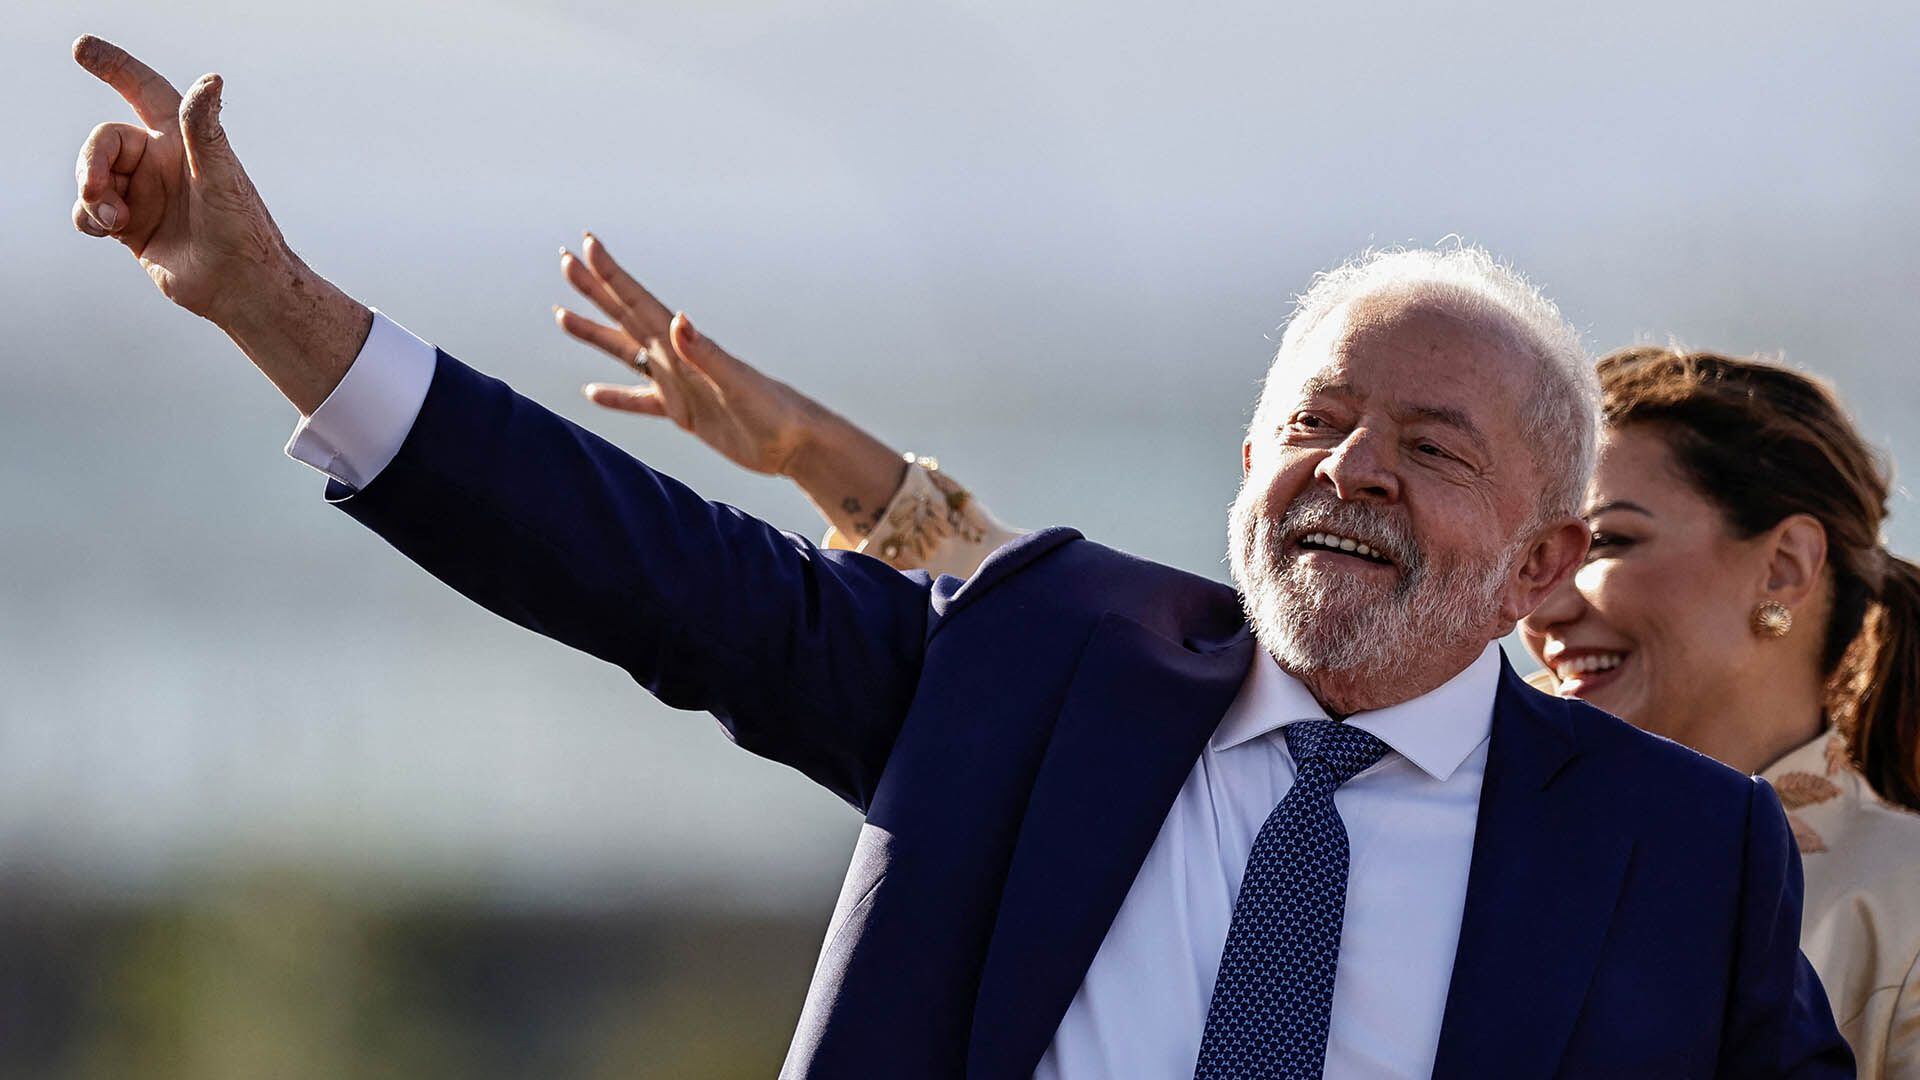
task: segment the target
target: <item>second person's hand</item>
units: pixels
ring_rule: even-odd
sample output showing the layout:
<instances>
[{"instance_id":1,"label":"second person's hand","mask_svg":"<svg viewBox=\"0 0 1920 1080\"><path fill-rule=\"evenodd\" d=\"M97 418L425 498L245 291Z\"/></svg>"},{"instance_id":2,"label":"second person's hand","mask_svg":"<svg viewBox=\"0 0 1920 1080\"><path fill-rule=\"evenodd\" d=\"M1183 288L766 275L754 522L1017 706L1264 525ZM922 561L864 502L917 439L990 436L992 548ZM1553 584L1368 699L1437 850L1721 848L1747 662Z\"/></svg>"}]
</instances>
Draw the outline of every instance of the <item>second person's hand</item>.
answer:
<instances>
[{"instance_id":1,"label":"second person's hand","mask_svg":"<svg viewBox=\"0 0 1920 1080\"><path fill-rule=\"evenodd\" d=\"M618 265L597 236L585 235L581 257L562 250L562 272L572 286L615 322L609 326L556 305L555 318L562 331L611 355L647 380L637 385L590 384L583 389L590 400L607 408L668 418L730 460L754 472L788 477L802 489L824 518L845 536L860 540L870 533L901 483L906 468L901 454L808 396L736 358L695 329L685 313L673 313Z\"/></svg>"},{"instance_id":2,"label":"second person's hand","mask_svg":"<svg viewBox=\"0 0 1920 1080\"><path fill-rule=\"evenodd\" d=\"M698 331L684 313L673 313L621 267L598 238L589 233L584 238L581 257L562 249L561 268L570 285L615 323L609 326L557 305L554 318L564 332L609 354L648 380L638 385L587 384L582 390L590 400L607 408L667 418L736 464L762 474L789 475L819 407L804 395L734 357Z\"/></svg>"}]
</instances>

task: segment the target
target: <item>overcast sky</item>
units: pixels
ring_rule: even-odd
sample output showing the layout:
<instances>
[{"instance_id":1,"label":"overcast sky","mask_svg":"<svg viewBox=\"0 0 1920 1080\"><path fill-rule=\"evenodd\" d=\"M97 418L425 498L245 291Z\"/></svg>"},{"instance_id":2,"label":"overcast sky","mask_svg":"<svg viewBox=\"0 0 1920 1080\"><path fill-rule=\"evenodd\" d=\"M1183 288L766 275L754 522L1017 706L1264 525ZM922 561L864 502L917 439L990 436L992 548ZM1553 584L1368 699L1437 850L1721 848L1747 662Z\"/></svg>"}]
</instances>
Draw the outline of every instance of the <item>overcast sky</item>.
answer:
<instances>
[{"instance_id":1,"label":"overcast sky","mask_svg":"<svg viewBox=\"0 0 1920 1080\"><path fill-rule=\"evenodd\" d=\"M324 274L410 328L707 491L807 534L819 531L799 497L774 481L740 475L657 422L594 412L575 387L619 372L552 330L547 305L567 298L553 255L586 227L715 338L910 449L935 455L1004 517L1023 525L1071 524L1104 541L1216 577L1244 418L1291 298L1314 272L1370 245L1466 236L1510 258L1549 289L1598 350L1650 337L1731 351L1768 350L1835 380L1871 438L1903 462L1920 460L1913 344L1920 340L1919 13L1910 4L1768 11L1735 3L1241 5L789 2L174 3L13 4L0 56L8 113L0 210L0 872L113 888L180 885L238 860L288 861L398 887L462 885L534 901L669 894L773 905L832 894L857 820L796 775L735 751L706 717L669 713L617 673L473 609L321 502L319 480L279 452L295 416L222 336L162 300L121 248L71 231L72 159L89 128L128 111L67 59L78 32L112 37L184 85L208 69L224 74L230 136L293 244ZM1889 533L1897 549L1920 549L1920 512L1903 490Z\"/></svg>"}]
</instances>

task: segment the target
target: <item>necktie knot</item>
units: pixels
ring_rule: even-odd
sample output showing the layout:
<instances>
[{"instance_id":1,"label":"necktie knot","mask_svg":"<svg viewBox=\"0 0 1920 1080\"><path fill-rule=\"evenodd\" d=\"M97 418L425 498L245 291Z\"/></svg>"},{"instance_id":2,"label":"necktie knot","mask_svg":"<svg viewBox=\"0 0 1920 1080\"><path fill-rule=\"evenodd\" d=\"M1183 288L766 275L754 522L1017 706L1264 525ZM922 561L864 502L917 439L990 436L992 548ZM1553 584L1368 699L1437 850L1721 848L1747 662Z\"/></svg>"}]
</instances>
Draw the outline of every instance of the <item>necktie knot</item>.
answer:
<instances>
[{"instance_id":1,"label":"necktie knot","mask_svg":"<svg viewBox=\"0 0 1920 1080\"><path fill-rule=\"evenodd\" d=\"M1381 759L1391 749L1376 736L1346 723L1329 720L1306 720L1287 725L1284 729L1287 746L1298 771L1304 772L1310 764L1321 765L1331 776L1335 786L1343 784Z\"/></svg>"}]
</instances>

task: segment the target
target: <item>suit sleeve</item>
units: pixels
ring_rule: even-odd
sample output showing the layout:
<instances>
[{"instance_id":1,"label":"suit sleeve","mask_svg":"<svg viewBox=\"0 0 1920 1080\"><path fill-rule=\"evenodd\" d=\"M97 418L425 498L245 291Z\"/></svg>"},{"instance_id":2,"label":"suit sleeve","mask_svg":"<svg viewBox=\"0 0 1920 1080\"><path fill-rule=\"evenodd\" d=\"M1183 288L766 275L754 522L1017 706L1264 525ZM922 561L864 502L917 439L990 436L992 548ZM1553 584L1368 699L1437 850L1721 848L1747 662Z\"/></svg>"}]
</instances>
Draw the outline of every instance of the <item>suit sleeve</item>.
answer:
<instances>
[{"instance_id":1,"label":"suit sleeve","mask_svg":"<svg viewBox=\"0 0 1920 1080\"><path fill-rule=\"evenodd\" d=\"M1769 784L1756 779L1751 785L1742 892L1731 995L1718 1075L1729 1078L1852 1078L1855 1074L1852 1054L1836 1028L1825 991L1799 946L1803 887L1800 862L1783 809Z\"/></svg>"},{"instance_id":2,"label":"suit sleeve","mask_svg":"<svg viewBox=\"0 0 1920 1080\"><path fill-rule=\"evenodd\" d=\"M669 706L712 712L740 746L793 766L863 810L869 802L918 680L929 615L929 581L852 553L824 552L732 507L704 500L680 483L441 352L419 413L391 462L358 491L334 480L327 498L448 585L500 616L621 667Z\"/></svg>"}]
</instances>

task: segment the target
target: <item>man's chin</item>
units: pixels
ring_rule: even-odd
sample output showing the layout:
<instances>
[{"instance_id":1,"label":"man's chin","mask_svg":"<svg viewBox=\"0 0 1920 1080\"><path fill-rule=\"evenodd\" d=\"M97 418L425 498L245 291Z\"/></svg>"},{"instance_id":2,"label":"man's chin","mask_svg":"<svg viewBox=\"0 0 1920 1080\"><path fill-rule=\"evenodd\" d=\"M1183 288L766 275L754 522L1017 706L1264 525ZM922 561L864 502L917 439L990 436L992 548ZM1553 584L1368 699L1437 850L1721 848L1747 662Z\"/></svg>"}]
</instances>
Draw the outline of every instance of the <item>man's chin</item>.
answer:
<instances>
[{"instance_id":1,"label":"man's chin","mask_svg":"<svg viewBox=\"0 0 1920 1080\"><path fill-rule=\"evenodd\" d=\"M1259 635L1263 644L1284 670L1300 678L1322 678L1330 676L1360 679L1391 678L1405 663L1407 654L1401 650L1381 647L1379 639L1348 633L1330 632L1336 628L1321 625L1310 628L1287 627Z\"/></svg>"},{"instance_id":2,"label":"man's chin","mask_svg":"<svg viewBox=\"0 0 1920 1080\"><path fill-rule=\"evenodd\" d=\"M1362 571L1318 568L1296 562L1288 567L1280 576L1288 603L1308 604L1327 613L1341 615L1358 614L1360 609L1376 607L1395 595L1399 583L1398 572L1389 567L1376 567Z\"/></svg>"},{"instance_id":3,"label":"man's chin","mask_svg":"<svg viewBox=\"0 0 1920 1080\"><path fill-rule=\"evenodd\" d=\"M1359 657L1371 655L1383 636L1378 598L1303 596L1278 597L1279 603L1270 608L1266 637L1274 644L1283 644L1286 654L1317 669L1352 662Z\"/></svg>"}]
</instances>

